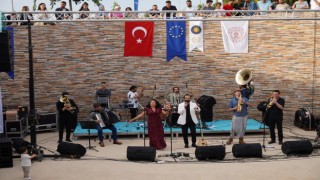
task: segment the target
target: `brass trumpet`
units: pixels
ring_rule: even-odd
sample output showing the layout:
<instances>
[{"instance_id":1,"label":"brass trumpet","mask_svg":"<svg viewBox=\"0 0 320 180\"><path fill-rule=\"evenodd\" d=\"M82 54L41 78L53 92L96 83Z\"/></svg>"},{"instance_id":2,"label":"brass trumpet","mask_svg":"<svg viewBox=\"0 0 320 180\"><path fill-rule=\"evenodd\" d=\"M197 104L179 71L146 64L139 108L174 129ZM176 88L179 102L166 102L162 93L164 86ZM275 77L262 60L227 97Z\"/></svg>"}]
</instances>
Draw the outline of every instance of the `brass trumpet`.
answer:
<instances>
[{"instance_id":1,"label":"brass trumpet","mask_svg":"<svg viewBox=\"0 0 320 180\"><path fill-rule=\"evenodd\" d=\"M270 101L267 106L268 109L271 108L271 107L273 104L272 100L273 102L273 98L270 98Z\"/></svg>"}]
</instances>

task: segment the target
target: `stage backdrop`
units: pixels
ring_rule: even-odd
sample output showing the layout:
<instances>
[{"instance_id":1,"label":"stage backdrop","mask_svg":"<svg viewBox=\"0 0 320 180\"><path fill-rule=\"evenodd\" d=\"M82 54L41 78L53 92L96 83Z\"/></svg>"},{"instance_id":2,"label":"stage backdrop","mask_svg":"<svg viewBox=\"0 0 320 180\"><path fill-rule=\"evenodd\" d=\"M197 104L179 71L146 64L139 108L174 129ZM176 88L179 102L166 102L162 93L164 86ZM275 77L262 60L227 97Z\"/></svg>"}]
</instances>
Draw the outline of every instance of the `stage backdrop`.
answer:
<instances>
[{"instance_id":1,"label":"stage backdrop","mask_svg":"<svg viewBox=\"0 0 320 180\"><path fill-rule=\"evenodd\" d=\"M213 22L205 21L203 24L204 52L187 52L187 62L175 57L171 62L166 62L166 22L157 22L154 27L153 52L153 57L123 57L125 30L123 22L106 22L66 23L53 26L38 26L32 28L32 37L34 48L35 103L38 111L56 111L55 104L63 91L68 91L80 108L79 120L85 120L92 107L94 100L94 94L101 81L106 81L108 86L112 91L111 103L116 109L125 98L130 86L135 85L145 88L145 94L140 103L144 106L153 95L162 102L165 96L172 91L172 86L178 86L183 94L188 92L193 94L196 98L202 95L209 95L214 97L218 103L214 106L214 119L230 119L231 115L227 107L233 91L238 86L235 82L235 75L241 68L252 68L255 92L251 100L255 107L249 108L249 118L261 119L261 113L255 108L259 101L270 98L272 90L279 89L286 101L284 114L285 120L289 123L293 122L295 112L299 107L314 108L315 112L319 111L320 100L319 85L319 59L314 59L320 57L319 43L313 38L320 39L320 33L313 33L320 28L319 22L309 21L249 21L249 44L248 53L225 53L224 49L220 22ZM15 27L15 80L11 80L5 73L1 74L1 83L4 106L29 105L29 98L28 79L29 75L28 62L28 34L25 26ZM187 48L189 44L189 36L187 32ZM188 21L185 29L189 28Z\"/></svg>"}]
</instances>

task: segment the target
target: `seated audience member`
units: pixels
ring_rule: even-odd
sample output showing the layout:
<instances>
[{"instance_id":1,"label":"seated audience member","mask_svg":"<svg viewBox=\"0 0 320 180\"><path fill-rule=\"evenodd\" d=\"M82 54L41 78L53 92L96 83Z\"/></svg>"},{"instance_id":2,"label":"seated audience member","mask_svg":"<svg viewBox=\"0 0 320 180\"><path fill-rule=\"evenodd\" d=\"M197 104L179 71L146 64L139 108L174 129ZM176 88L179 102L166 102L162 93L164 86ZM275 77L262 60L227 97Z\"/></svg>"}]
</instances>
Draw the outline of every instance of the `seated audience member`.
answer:
<instances>
[{"instance_id":1,"label":"seated audience member","mask_svg":"<svg viewBox=\"0 0 320 180\"><path fill-rule=\"evenodd\" d=\"M258 10L258 6L257 5L253 0L250 2L250 0L245 0L245 2L243 4L242 10ZM248 12L244 14L247 16L252 16L256 13L254 12Z\"/></svg>"},{"instance_id":2,"label":"seated audience member","mask_svg":"<svg viewBox=\"0 0 320 180\"><path fill-rule=\"evenodd\" d=\"M108 19L108 14L105 12L103 12L107 10L105 10L105 6L101 4L98 5L98 10L100 13L99 12L97 17L101 19Z\"/></svg>"},{"instance_id":3,"label":"seated audience member","mask_svg":"<svg viewBox=\"0 0 320 180\"><path fill-rule=\"evenodd\" d=\"M265 11L272 10L270 1L264 0L260 0L262 1L258 1L257 6L258 4L258 10L263 11ZM260 15L264 15L268 14L268 12L260 12Z\"/></svg>"},{"instance_id":4,"label":"seated audience member","mask_svg":"<svg viewBox=\"0 0 320 180\"><path fill-rule=\"evenodd\" d=\"M309 5L307 1L301 0L297 0L299 1L296 1L292 6L293 11L295 9L299 10L302 9L309 9Z\"/></svg>"},{"instance_id":5,"label":"seated audience member","mask_svg":"<svg viewBox=\"0 0 320 180\"><path fill-rule=\"evenodd\" d=\"M290 10L290 6L286 3L285 4L284 0L279 0L279 4L276 6L275 10Z\"/></svg>"},{"instance_id":6,"label":"seated audience member","mask_svg":"<svg viewBox=\"0 0 320 180\"><path fill-rule=\"evenodd\" d=\"M85 2L80 6L82 7L78 10L81 11L90 11L88 7L88 3L86 2ZM89 18L90 14L91 13L80 13L80 14L79 18L82 19L84 19Z\"/></svg>"},{"instance_id":7,"label":"seated audience member","mask_svg":"<svg viewBox=\"0 0 320 180\"><path fill-rule=\"evenodd\" d=\"M18 18L16 17L18 17L16 13L12 13L14 14L8 15L7 14L6 19L9 20L18 20ZM10 26L16 26L19 24L16 22L7 22L7 25Z\"/></svg>"},{"instance_id":8,"label":"seated audience member","mask_svg":"<svg viewBox=\"0 0 320 180\"><path fill-rule=\"evenodd\" d=\"M192 6L192 2L191 0L187 0L186 2L186 6L188 6L183 10L186 11L194 11L198 10L196 8ZM194 12L183 12L182 15L183 16L187 18L194 17L196 16L196 13Z\"/></svg>"},{"instance_id":9,"label":"seated audience member","mask_svg":"<svg viewBox=\"0 0 320 180\"><path fill-rule=\"evenodd\" d=\"M218 1L215 5L215 10L213 11L218 11L220 12L215 12L214 15L216 17L224 17L225 15L225 13L220 11L224 11L225 10L221 8L222 4L219 2Z\"/></svg>"},{"instance_id":10,"label":"seated audience member","mask_svg":"<svg viewBox=\"0 0 320 180\"><path fill-rule=\"evenodd\" d=\"M128 12L126 12L124 16L126 18L131 19L135 19L136 17L135 13L131 12L133 11L131 7L128 7L124 10L126 11L132 11L127 13Z\"/></svg>"},{"instance_id":11,"label":"seated audience member","mask_svg":"<svg viewBox=\"0 0 320 180\"><path fill-rule=\"evenodd\" d=\"M63 13L59 14L55 14L57 20L60 20L67 19L72 15L67 13L66 13ZM69 11L68 7L67 9L66 7L66 3L65 1L61 1L60 5L61 6L54 11Z\"/></svg>"},{"instance_id":12,"label":"seated audience member","mask_svg":"<svg viewBox=\"0 0 320 180\"><path fill-rule=\"evenodd\" d=\"M310 0L310 6L311 8L309 9L314 10L320 10L320 1L318 0Z\"/></svg>"},{"instance_id":13,"label":"seated audience member","mask_svg":"<svg viewBox=\"0 0 320 180\"><path fill-rule=\"evenodd\" d=\"M211 0L207 0L206 3L206 5L202 7L201 11L202 10L208 10L213 11L214 9L212 6L213 1ZM212 16L212 13L210 12L211 13L207 12L209 13L203 12L201 12L200 15L201 16L205 17Z\"/></svg>"},{"instance_id":14,"label":"seated audience member","mask_svg":"<svg viewBox=\"0 0 320 180\"><path fill-rule=\"evenodd\" d=\"M20 20L29 20L27 19L33 20L33 15L30 13L20 13L22 14L18 14ZM23 6L21 11L24 12L29 12L29 7L27 6ZM26 25L29 23L27 22L21 22L20 25Z\"/></svg>"},{"instance_id":15,"label":"seated audience member","mask_svg":"<svg viewBox=\"0 0 320 180\"><path fill-rule=\"evenodd\" d=\"M113 8L112 12L113 10L113 12L109 14L110 18L116 19L120 19L123 18L123 13L119 12L120 10L121 12L121 7L118 5L117 5Z\"/></svg>"},{"instance_id":16,"label":"seated audience member","mask_svg":"<svg viewBox=\"0 0 320 180\"><path fill-rule=\"evenodd\" d=\"M279 4L279 0L273 0L271 3L271 9L274 10L275 10L277 5ZM267 3L269 1L270 3L270 0L267 0Z\"/></svg>"},{"instance_id":17,"label":"seated audience member","mask_svg":"<svg viewBox=\"0 0 320 180\"><path fill-rule=\"evenodd\" d=\"M171 1L166 1L165 5L162 9L162 11L177 11L177 8L176 7L171 5ZM166 13L164 14L163 12L162 15L164 18L174 18L176 17L176 13L168 12Z\"/></svg>"},{"instance_id":18,"label":"seated audience member","mask_svg":"<svg viewBox=\"0 0 320 180\"><path fill-rule=\"evenodd\" d=\"M158 18L160 15L160 13L149 13L149 17L154 18ZM148 11L159 11L159 10L157 5L153 5L152 7L153 8Z\"/></svg>"},{"instance_id":19,"label":"seated audience member","mask_svg":"<svg viewBox=\"0 0 320 180\"><path fill-rule=\"evenodd\" d=\"M244 2L243 4L241 0L235 0L235 3L233 5L233 9L237 11L242 10L242 8L244 4ZM236 12L235 15L236 16L241 16L244 14L240 12Z\"/></svg>"},{"instance_id":20,"label":"seated audience member","mask_svg":"<svg viewBox=\"0 0 320 180\"><path fill-rule=\"evenodd\" d=\"M46 12L44 13L36 13L34 16L34 20L55 20L55 18L53 14L51 14L47 13L47 9L45 3L40 3L38 6L37 12ZM53 22L37 22L33 24L36 25L45 25L50 24L52 25L56 23Z\"/></svg>"},{"instance_id":21,"label":"seated audience member","mask_svg":"<svg viewBox=\"0 0 320 180\"><path fill-rule=\"evenodd\" d=\"M233 6L233 0L229 0L228 3L223 6L223 9L227 11L229 11L234 9ZM234 14L231 12L226 12L226 16L231 16Z\"/></svg>"}]
</instances>

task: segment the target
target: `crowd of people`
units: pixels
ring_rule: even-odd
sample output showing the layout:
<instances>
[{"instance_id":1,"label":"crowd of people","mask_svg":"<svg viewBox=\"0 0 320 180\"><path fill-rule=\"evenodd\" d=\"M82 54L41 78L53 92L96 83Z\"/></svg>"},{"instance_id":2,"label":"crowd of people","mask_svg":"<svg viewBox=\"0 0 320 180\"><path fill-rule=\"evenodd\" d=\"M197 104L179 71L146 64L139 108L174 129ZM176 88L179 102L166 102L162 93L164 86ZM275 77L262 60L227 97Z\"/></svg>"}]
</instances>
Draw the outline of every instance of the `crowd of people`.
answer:
<instances>
[{"instance_id":1,"label":"crowd of people","mask_svg":"<svg viewBox=\"0 0 320 180\"><path fill-rule=\"evenodd\" d=\"M206 4L200 8L193 5L191 0L186 0L185 8L181 9L182 13L172 12L170 11L179 11L173 4L172 6L171 1L165 1L165 6L160 10L158 9L158 5L154 4L148 13L143 14L143 18L172 18L181 17L185 18L200 17L219 17L264 15L269 13L265 11L280 10L303 10L307 9L316 10L320 10L320 0L309 0L311 1L298 0L291 6L287 5L286 0L261 0L256 3L254 0L229 0L224 4L217 2L213 5L213 0L206 0ZM89 5L86 1L83 3L78 11L84 11L84 12L73 14L66 12L70 11L67 7L67 3L61 0L60 7L54 11L62 13L48 13L45 3L40 3L36 11L40 13L28 13L29 7L24 5L21 11L27 13L9 14L4 18L8 20L39 20L43 21L48 20L60 20L83 19L133 19L140 18L138 12L134 12L131 7L125 7L125 12L121 12L121 6L117 4L108 12L103 4L98 4L98 13L90 12ZM10 22L6 25L25 25L27 22ZM38 22L34 25L54 24L55 23ZM245 10L249 11L252 10L252 12L241 12L241 10ZM203 12L205 11L211 11L209 12Z\"/></svg>"}]
</instances>

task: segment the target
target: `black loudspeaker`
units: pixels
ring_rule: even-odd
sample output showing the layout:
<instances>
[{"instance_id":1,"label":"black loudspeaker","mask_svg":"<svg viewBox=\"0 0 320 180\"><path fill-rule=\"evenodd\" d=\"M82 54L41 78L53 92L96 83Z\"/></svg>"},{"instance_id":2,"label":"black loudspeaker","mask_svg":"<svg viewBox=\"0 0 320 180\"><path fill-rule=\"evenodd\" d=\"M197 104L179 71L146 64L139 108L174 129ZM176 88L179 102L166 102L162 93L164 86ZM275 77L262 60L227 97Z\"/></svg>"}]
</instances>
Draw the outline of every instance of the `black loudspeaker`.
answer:
<instances>
[{"instance_id":1,"label":"black loudspeaker","mask_svg":"<svg viewBox=\"0 0 320 180\"><path fill-rule=\"evenodd\" d=\"M213 159L222 160L224 159L226 154L225 151L225 147L222 145L218 145L216 146L197 146L195 151L195 155L196 157L199 161L204 160L211 160Z\"/></svg>"},{"instance_id":2,"label":"black loudspeaker","mask_svg":"<svg viewBox=\"0 0 320 180\"><path fill-rule=\"evenodd\" d=\"M4 32L0 33L0 72L9 72L13 70L12 52L11 39L11 33L8 31L2 31Z\"/></svg>"},{"instance_id":3,"label":"black loudspeaker","mask_svg":"<svg viewBox=\"0 0 320 180\"><path fill-rule=\"evenodd\" d=\"M156 149L152 147L146 147L132 146L128 146L127 149L127 159L131 161L155 161L156 153Z\"/></svg>"},{"instance_id":4,"label":"black loudspeaker","mask_svg":"<svg viewBox=\"0 0 320 180\"><path fill-rule=\"evenodd\" d=\"M86 153L86 148L80 144L76 144L67 142L62 142L58 144L57 151L62 155L72 156L76 158L79 158L85 155Z\"/></svg>"},{"instance_id":5,"label":"black loudspeaker","mask_svg":"<svg viewBox=\"0 0 320 180\"><path fill-rule=\"evenodd\" d=\"M237 144L233 145L232 150L232 152L234 157L253 157L262 158L262 148L260 143L254 143L250 144Z\"/></svg>"},{"instance_id":6,"label":"black loudspeaker","mask_svg":"<svg viewBox=\"0 0 320 180\"><path fill-rule=\"evenodd\" d=\"M12 146L11 139L9 138L0 138L0 168L13 167L13 161L12 150Z\"/></svg>"},{"instance_id":7,"label":"black loudspeaker","mask_svg":"<svg viewBox=\"0 0 320 180\"><path fill-rule=\"evenodd\" d=\"M301 141L287 141L283 143L281 148L283 153L287 155L296 154L311 154L313 150L313 148L312 143L308 140L305 140Z\"/></svg>"},{"instance_id":8,"label":"black loudspeaker","mask_svg":"<svg viewBox=\"0 0 320 180\"><path fill-rule=\"evenodd\" d=\"M15 149L17 153L21 154L23 152L20 152L20 148L22 147L26 147L27 148L31 146L31 143L27 141L23 140L25 139L19 138L15 138L13 139L12 140L12 145L14 149Z\"/></svg>"}]
</instances>

